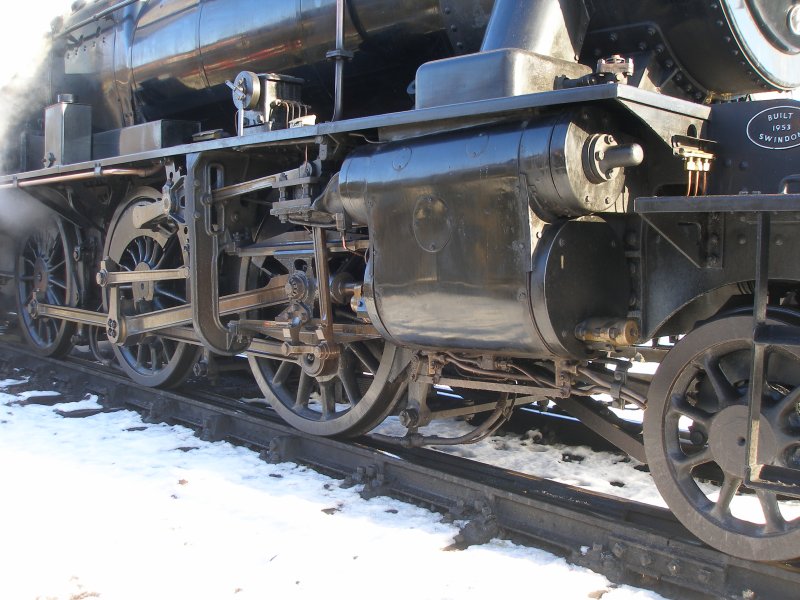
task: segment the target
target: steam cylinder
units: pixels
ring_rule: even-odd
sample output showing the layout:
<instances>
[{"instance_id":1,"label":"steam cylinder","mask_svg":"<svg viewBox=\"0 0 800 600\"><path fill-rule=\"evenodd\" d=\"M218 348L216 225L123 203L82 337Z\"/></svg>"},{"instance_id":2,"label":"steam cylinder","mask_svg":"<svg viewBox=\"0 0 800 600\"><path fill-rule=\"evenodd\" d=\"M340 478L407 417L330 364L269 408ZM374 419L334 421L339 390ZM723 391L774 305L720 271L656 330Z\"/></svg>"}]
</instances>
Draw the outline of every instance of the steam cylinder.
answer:
<instances>
[{"instance_id":1,"label":"steam cylinder","mask_svg":"<svg viewBox=\"0 0 800 600\"><path fill-rule=\"evenodd\" d=\"M364 294L371 320L387 338L404 345L433 348L453 348L530 355L566 355L585 352L572 333L579 322L594 315L624 317L628 300L625 258L606 223L567 221L561 218L605 211L622 192L625 169L616 170L610 180L595 184L586 178L581 154L592 134L586 123L602 123L600 113L587 120L569 110L520 123L455 132L359 149L346 160L337 179L341 205L355 223L368 223L373 241Z\"/></svg>"}]
</instances>

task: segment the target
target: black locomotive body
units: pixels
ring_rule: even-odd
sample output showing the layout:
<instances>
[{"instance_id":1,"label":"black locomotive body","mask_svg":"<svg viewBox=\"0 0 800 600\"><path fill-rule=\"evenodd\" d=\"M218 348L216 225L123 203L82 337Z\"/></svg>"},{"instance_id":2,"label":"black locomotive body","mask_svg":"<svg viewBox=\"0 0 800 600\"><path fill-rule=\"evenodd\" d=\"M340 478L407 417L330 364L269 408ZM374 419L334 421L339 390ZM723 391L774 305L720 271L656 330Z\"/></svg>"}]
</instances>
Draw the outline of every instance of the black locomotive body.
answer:
<instances>
[{"instance_id":1,"label":"black locomotive body","mask_svg":"<svg viewBox=\"0 0 800 600\"><path fill-rule=\"evenodd\" d=\"M32 346L45 355L60 355L81 342L146 386L172 386L230 356L245 355L266 399L285 420L303 431L321 435L359 436L394 413L410 431L398 444L475 442L492 432L521 404L553 402L649 465L666 502L687 527L711 545L752 560L788 560L800 557L800 521L795 514L800 493L800 265L795 258L800 249L800 103L786 97L751 102L756 92L791 90L800 84L800 5L790 0L705 1L519 0L182 0L76 2L72 15L54 24L46 81L26 101L35 110L17 128L20 142L0 183L15 203L44 205L51 212L17 237L14 280L21 330ZM454 414L489 414L468 436L445 441L418 432L433 419ZM632 432L608 415L607 404L646 409L643 431ZM730 504L741 495L758 501L764 520L740 517ZM660 364L652 377L627 373L632 362L643 358Z\"/></svg>"}]
</instances>

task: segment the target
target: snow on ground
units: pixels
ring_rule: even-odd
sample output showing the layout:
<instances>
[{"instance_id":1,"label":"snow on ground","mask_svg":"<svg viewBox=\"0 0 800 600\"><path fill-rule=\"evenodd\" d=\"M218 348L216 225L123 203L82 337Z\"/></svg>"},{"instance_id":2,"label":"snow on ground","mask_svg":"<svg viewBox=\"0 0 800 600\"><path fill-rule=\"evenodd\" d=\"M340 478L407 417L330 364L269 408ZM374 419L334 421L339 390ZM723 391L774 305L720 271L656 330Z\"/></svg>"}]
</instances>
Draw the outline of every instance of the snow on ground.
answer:
<instances>
[{"instance_id":1,"label":"snow on ground","mask_svg":"<svg viewBox=\"0 0 800 600\"><path fill-rule=\"evenodd\" d=\"M255 452L223 442L205 443L184 427L144 423L134 411L116 411L79 419L64 418L56 412L96 406L96 398L51 406L21 403L32 394L13 394L13 382L5 381L0 394L0 596L9 600L157 599L339 598L378 594L383 598L488 598L535 594L537 598L627 600L661 598L657 594L628 587L615 587L599 574L571 565L548 553L499 540L462 551L444 551L458 532L457 525L444 523L438 514L388 498L361 499L357 488L341 489L338 481L291 463L272 465L261 461Z\"/></svg>"},{"instance_id":2,"label":"snow on ground","mask_svg":"<svg viewBox=\"0 0 800 600\"><path fill-rule=\"evenodd\" d=\"M661 506L666 506L656 488L649 473L635 460L619 454L608 452L597 452L586 446L567 446L560 444L541 444L541 433L537 430L532 430L522 437L515 435L493 436L475 444L435 447L440 451L504 468L611 495L624 495L625 499ZM472 428L464 421L434 421L431 425L420 429L420 433L449 437L456 437L466 433ZM390 417L374 431L388 435L401 436L406 432L396 417Z\"/></svg>"},{"instance_id":3,"label":"snow on ground","mask_svg":"<svg viewBox=\"0 0 800 600\"><path fill-rule=\"evenodd\" d=\"M637 461L621 454L608 452L597 452L586 446L567 446L560 444L541 444L542 433L537 430L532 430L522 437L514 436L494 436L475 444L435 447L441 451L507 469L550 479L569 485L662 507L666 506L647 470ZM465 434L471 429L465 421L435 421L428 426L420 429L420 433L452 438ZM378 427L374 432L397 436L404 436L405 430L396 417L391 417ZM630 372L653 374L657 365L650 363L633 363ZM629 420L641 422L642 411L618 411L620 415Z\"/></svg>"}]
</instances>

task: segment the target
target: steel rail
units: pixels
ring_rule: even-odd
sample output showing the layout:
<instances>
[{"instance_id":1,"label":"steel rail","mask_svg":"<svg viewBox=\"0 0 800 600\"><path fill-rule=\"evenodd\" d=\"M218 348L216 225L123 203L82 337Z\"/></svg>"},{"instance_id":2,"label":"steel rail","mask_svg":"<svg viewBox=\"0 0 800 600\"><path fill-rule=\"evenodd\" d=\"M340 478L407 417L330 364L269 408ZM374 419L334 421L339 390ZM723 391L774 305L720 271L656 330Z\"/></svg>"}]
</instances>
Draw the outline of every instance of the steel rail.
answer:
<instances>
[{"instance_id":1,"label":"steel rail","mask_svg":"<svg viewBox=\"0 0 800 600\"><path fill-rule=\"evenodd\" d=\"M363 484L363 496L392 495L445 513L468 522L454 542L454 549L500 537L552 551L573 563L593 569L614 581L652 589L671 598L794 599L800 582L800 570L791 566L741 561L706 546L685 530L668 510L591 492L426 449L405 449L379 444L367 438L348 442L306 435L283 424L270 410L201 390L182 392L145 388L96 364L74 359L63 361L42 358L26 348L0 342L0 371L12 367L30 370L49 384L60 379L76 398L87 392L98 394L106 409L132 408L144 413L146 420L179 422L197 429L202 440L227 440L262 449L262 457L273 462L288 461L306 464L328 474L344 478L346 485Z\"/></svg>"}]
</instances>

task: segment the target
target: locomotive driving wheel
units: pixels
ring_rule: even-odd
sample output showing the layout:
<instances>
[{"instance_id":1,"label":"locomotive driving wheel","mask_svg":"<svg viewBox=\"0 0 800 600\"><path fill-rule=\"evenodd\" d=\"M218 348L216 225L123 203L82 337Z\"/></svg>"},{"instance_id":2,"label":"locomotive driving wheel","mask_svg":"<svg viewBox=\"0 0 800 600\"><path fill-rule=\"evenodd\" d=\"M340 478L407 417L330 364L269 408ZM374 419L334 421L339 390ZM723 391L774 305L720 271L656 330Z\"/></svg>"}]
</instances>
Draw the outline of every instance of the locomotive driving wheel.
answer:
<instances>
[{"instance_id":1,"label":"locomotive driving wheel","mask_svg":"<svg viewBox=\"0 0 800 600\"><path fill-rule=\"evenodd\" d=\"M386 418L397 402L402 381L401 376L391 380L390 376L396 355L396 347L379 339L342 344L337 358L325 360L324 369L313 353L286 360L269 359L250 355L249 360L253 374L266 400L285 421L299 430L315 435L355 437L371 430ZM247 261L242 270L241 280L248 290L266 285L271 277L286 272L278 261L256 257ZM279 312L283 307L269 309Z\"/></svg>"},{"instance_id":2,"label":"locomotive driving wheel","mask_svg":"<svg viewBox=\"0 0 800 600\"><path fill-rule=\"evenodd\" d=\"M748 560L767 561L788 561L800 557L800 501L763 490L755 490L746 486L749 381L751 376L753 319L749 315L721 319L703 325L680 340L665 358L651 383L644 423L644 437L648 463L657 486L667 504L681 522L703 541L725 552ZM765 464L800 469L800 352L782 347L769 347L766 357L766 374L760 424L758 457Z\"/></svg>"},{"instance_id":3,"label":"locomotive driving wheel","mask_svg":"<svg viewBox=\"0 0 800 600\"><path fill-rule=\"evenodd\" d=\"M43 356L62 356L70 350L72 336L75 331L75 324L68 321L47 317L33 316L29 310L29 303L33 301L60 306L76 306L78 297L76 277L71 264L75 238L74 230L57 217L53 216L48 219L37 231L23 240L19 248L16 264L17 300L18 314L22 332L34 349Z\"/></svg>"},{"instance_id":4,"label":"locomotive driving wheel","mask_svg":"<svg viewBox=\"0 0 800 600\"><path fill-rule=\"evenodd\" d=\"M182 267L186 262L177 228L158 227L151 229L139 229L133 225L133 211L136 205L151 202L162 197L155 189L143 188L136 191L118 208L107 238L104 254L118 264L121 271L147 271ZM189 374L198 357L199 349L189 344L174 341L150 332L129 345L113 345L113 351L123 371L137 383L151 387L168 387L179 385ZM121 315L135 315L175 307L187 303L187 282L183 280L155 281L119 285Z\"/></svg>"}]
</instances>

